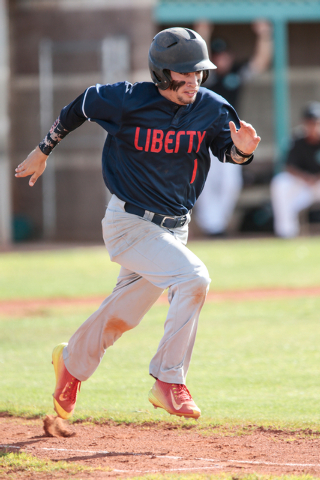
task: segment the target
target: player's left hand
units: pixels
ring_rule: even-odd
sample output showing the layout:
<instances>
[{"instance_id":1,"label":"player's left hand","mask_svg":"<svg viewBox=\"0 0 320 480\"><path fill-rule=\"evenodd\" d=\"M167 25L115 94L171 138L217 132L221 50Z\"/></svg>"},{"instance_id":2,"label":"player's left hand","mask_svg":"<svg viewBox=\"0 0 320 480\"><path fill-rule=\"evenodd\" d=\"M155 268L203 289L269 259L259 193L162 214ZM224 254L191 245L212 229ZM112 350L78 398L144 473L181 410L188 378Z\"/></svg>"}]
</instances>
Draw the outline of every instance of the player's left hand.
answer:
<instances>
[{"instance_id":1,"label":"player's left hand","mask_svg":"<svg viewBox=\"0 0 320 480\"><path fill-rule=\"evenodd\" d=\"M46 163L48 156L42 153L38 145L28 156L15 170L15 177L22 177L31 176L28 184L32 187L40 176L42 175L46 167Z\"/></svg>"},{"instance_id":2,"label":"player's left hand","mask_svg":"<svg viewBox=\"0 0 320 480\"><path fill-rule=\"evenodd\" d=\"M229 124L232 139L234 144L239 150L248 155L254 152L258 145L261 139L256 133L255 129L253 128L251 124L247 123L244 121L240 121L240 128L241 129L237 130L234 122L230 121Z\"/></svg>"}]
</instances>

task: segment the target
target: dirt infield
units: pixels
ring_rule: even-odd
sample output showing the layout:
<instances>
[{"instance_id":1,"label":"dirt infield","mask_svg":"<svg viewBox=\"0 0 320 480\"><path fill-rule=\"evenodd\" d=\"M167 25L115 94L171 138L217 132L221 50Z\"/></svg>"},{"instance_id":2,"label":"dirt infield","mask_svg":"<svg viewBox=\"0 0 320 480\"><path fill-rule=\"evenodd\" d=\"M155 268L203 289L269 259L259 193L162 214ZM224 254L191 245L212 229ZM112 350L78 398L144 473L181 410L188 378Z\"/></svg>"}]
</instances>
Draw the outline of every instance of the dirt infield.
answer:
<instances>
[{"instance_id":1,"label":"dirt infield","mask_svg":"<svg viewBox=\"0 0 320 480\"><path fill-rule=\"evenodd\" d=\"M91 306L96 309L105 298L101 296L92 296L90 297L58 298L28 299L19 299L0 301L0 315L17 316L27 316L35 314L41 314L42 309L49 308L75 306ZM247 301L267 299L307 297L316 297L320 296L320 287L316 286L315 287L285 288L280 287L276 288L266 288L239 290L235 290L216 292L209 291L206 302L230 301ZM156 303L159 304L168 304L167 295L164 293Z\"/></svg>"},{"instance_id":2,"label":"dirt infield","mask_svg":"<svg viewBox=\"0 0 320 480\"><path fill-rule=\"evenodd\" d=\"M76 424L71 426L76 435L68 438L45 437L42 420L28 420L2 416L0 420L0 441L2 450L28 453L40 459L49 459L53 461L63 460L71 464L88 466L98 469L89 473L81 472L81 478L127 478L156 472L165 473L213 473L231 472L238 476L246 473L275 474L308 474L320 477L320 461L319 456L320 436L310 431L290 432L260 428L251 425L239 433L234 429L220 431L216 428L202 432L197 426L191 425L189 429L170 424L118 425L107 423L102 425L90 424ZM70 474L59 471L59 479L70 478ZM19 471L19 478L27 478L27 471L25 476Z\"/></svg>"}]
</instances>

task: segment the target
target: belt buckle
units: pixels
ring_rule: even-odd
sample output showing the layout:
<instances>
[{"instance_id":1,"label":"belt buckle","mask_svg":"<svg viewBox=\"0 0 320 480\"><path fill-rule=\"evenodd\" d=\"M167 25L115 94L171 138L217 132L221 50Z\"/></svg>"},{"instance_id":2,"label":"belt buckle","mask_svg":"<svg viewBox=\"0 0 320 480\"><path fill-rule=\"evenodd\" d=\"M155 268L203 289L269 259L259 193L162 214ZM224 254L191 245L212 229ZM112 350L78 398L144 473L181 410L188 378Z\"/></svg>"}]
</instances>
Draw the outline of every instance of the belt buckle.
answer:
<instances>
[{"instance_id":1,"label":"belt buckle","mask_svg":"<svg viewBox=\"0 0 320 480\"><path fill-rule=\"evenodd\" d=\"M162 227L164 226L164 222L168 219L175 221L175 226L173 227L164 227L167 228L176 228L177 226L181 227L185 225L187 221L187 215L180 217L175 217L165 216L162 220L160 224L161 228Z\"/></svg>"},{"instance_id":2,"label":"belt buckle","mask_svg":"<svg viewBox=\"0 0 320 480\"><path fill-rule=\"evenodd\" d=\"M169 219L173 219L173 217L168 216L164 216L160 224L161 228L162 227L165 225L163 225L166 220ZM165 228L167 227L163 227Z\"/></svg>"}]
</instances>

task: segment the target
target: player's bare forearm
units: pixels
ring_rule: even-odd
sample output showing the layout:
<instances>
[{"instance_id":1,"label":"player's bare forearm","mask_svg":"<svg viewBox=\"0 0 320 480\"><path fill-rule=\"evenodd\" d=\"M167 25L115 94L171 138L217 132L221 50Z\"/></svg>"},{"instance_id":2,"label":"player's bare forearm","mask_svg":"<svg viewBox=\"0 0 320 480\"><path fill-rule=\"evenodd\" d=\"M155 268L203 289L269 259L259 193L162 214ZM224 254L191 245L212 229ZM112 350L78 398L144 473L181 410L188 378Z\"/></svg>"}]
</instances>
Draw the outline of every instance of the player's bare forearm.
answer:
<instances>
[{"instance_id":1,"label":"player's bare forearm","mask_svg":"<svg viewBox=\"0 0 320 480\"><path fill-rule=\"evenodd\" d=\"M263 20L258 20L253 25L253 29L257 35L257 39L256 43L255 52L252 58L249 63L251 69L254 74L260 74L267 70L271 62L273 53L273 48L272 27L271 23Z\"/></svg>"},{"instance_id":2,"label":"player's bare forearm","mask_svg":"<svg viewBox=\"0 0 320 480\"><path fill-rule=\"evenodd\" d=\"M229 124L231 135L232 140L236 148L246 156L241 159L234 159L235 162L240 164L247 161L247 157L253 154L259 143L261 139L256 133L256 132L252 125L240 120L240 128L241 129L237 130L235 124L231 121Z\"/></svg>"},{"instance_id":3,"label":"player's bare forearm","mask_svg":"<svg viewBox=\"0 0 320 480\"><path fill-rule=\"evenodd\" d=\"M37 180L43 173L46 167L46 163L48 156L43 153L38 146L28 155L28 156L15 170L15 177L22 177L31 176L29 183L30 186L33 186Z\"/></svg>"}]
</instances>

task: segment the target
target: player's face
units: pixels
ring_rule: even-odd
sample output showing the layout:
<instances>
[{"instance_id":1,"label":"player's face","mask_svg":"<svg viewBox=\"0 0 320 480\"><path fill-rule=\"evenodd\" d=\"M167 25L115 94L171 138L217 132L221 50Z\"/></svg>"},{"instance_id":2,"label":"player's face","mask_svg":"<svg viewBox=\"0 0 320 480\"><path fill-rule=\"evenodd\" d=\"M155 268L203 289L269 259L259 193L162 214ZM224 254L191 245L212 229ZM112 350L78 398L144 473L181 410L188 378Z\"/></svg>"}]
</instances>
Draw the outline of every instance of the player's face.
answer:
<instances>
[{"instance_id":1,"label":"player's face","mask_svg":"<svg viewBox=\"0 0 320 480\"><path fill-rule=\"evenodd\" d=\"M211 57L212 62L216 65L217 69L217 74L220 75L224 75L228 73L231 69L234 59L233 55L226 51L216 54L212 54Z\"/></svg>"},{"instance_id":2,"label":"player's face","mask_svg":"<svg viewBox=\"0 0 320 480\"><path fill-rule=\"evenodd\" d=\"M202 71L197 72L181 73L171 71L170 74L171 74L172 82L169 89L165 90L167 98L173 102L180 105L184 105L194 103L198 91L201 84L203 74Z\"/></svg>"},{"instance_id":3,"label":"player's face","mask_svg":"<svg viewBox=\"0 0 320 480\"><path fill-rule=\"evenodd\" d=\"M318 143L320 139L320 119L305 119L304 123L306 132L306 135L310 143Z\"/></svg>"}]
</instances>

